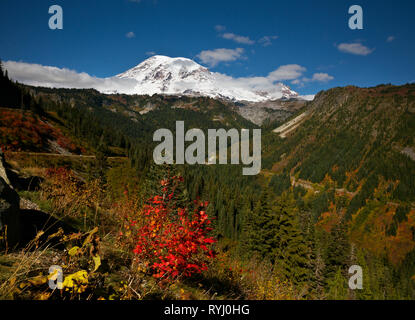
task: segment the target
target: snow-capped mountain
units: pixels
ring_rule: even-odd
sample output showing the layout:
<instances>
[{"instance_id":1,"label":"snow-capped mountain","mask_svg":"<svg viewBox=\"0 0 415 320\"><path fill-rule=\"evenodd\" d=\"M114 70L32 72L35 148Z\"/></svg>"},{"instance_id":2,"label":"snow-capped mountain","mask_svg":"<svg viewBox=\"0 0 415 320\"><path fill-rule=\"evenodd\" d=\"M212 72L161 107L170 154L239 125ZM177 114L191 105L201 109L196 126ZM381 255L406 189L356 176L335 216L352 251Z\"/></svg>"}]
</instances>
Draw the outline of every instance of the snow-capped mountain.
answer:
<instances>
[{"instance_id":1,"label":"snow-capped mountain","mask_svg":"<svg viewBox=\"0 0 415 320\"><path fill-rule=\"evenodd\" d=\"M298 94L287 86L281 83L273 83L266 79L261 77L253 78L234 78L218 73L212 72L190 59L184 58L173 58L165 56L157 55L144 61L135 67L121 74L117 75L118 78L138 81L130 93L151 95L157 94L207 96L215 98L220 98L235 101L246 101L257 102L269 100L299 98Z\"/></svg>"}]
</instances>

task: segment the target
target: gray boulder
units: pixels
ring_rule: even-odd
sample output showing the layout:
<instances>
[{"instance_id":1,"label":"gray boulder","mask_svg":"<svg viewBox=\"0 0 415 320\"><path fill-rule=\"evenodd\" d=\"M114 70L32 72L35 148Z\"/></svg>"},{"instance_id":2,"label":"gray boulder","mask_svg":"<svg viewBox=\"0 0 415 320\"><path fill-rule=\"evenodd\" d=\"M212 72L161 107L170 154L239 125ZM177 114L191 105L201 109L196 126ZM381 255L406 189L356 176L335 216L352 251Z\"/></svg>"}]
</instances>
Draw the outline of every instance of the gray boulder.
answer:
<instances>
[{"instance_id":1,"label":"gray boulder","mask_svg":"<svg viewBox=\"0 0 415 320\"><path fill-rule=\"evenodd\" d=\"M20 201L19 196L16 191L12 189L8 183L0 176L0 228L2 236L7 236L1 241L3 246L5 246L5 240L7 240L7 244L9 248L15 247L19 242L21 237L20 218L20 212L19 205Z\"/></svg>"},{"instance_id":2,"label":"gray boulder","mask_svg":"<svg viewBox=\"0 0 415 320\"><path fill-rule=\"evenodd\" d=\"M0 147L0 178L3 178L7 184L11 185L7 175L6 166L6 165L3 153Z\"/></svg>"}]
</instances>

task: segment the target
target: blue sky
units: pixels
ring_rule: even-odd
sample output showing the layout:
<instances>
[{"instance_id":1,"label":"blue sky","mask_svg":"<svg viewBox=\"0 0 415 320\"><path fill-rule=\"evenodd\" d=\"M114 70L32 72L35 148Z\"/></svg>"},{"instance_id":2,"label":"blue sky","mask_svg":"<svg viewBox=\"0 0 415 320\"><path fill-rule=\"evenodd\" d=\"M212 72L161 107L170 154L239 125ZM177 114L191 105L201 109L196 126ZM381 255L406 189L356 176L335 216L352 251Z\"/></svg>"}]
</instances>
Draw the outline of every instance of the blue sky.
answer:
<instances>
[{"instance_id":1,"label":"blue sky","mask_svg":"<svg viewBox=\"0 0 415 320\"><path fill-rule=\"evenodd\" d=\"M323 89L348 85L371 86L383 83L401 84L415 81L415 18L415 1L352 1L336 0L244 1L224 0L220 1L176 0L51 0L0 0L0 58L4 61L17 61L66 68L98 77L109 77L122 72L136 65L154 53L176 57L180 56L193 59L215 71L235 77L265 76L283 66L298 66L282 81L302 94L313 94ZM348 8L354 4L362 5L364 16L364 30L351 30L348 26ZM55 3L63 7L64 30L49 30L48 25L49 15L48 8Z\"/></svg>"}]
</instances>

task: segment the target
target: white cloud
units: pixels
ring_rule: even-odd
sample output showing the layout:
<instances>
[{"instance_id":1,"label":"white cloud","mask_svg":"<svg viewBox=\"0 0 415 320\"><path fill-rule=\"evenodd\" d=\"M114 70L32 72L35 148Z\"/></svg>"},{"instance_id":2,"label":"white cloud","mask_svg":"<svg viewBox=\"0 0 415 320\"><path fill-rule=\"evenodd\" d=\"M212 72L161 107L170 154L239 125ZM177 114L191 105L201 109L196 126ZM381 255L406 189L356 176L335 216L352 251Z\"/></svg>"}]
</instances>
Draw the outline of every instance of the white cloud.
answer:
<instances>
[{"instance_id":1,"label":"white cloud","mask_svg":"<svg viewBox=\"0 0 415 320\"><path fill-rule=\"evenodd\" d=\"M299 98L309 101L310 101L314 100L315 96L316 95L300 95Z\"/></svg>"},{"instance_id":2,"label":"white cloud","mask_svg":"<svg viewBox=\"0 0 415 320\"><path fill-rule=\"evenodd\" d=\"M273 92L276 88L281 86L281 81L286 80L291 80L295 81L297 78L301 77L306 70L306 68L296 64L290 64L288 65L283 65L279 67L275 70L271 72L266 76L246 77L235 78L225 75L226 74L215 73L215 77L219 80L223 87L232 90L232 88L244 89L248 91L264 91Z\"/></svg>"},{"instance_id":3,"label":"white cloud","mask_svg":"<svg viewBox=\"0 0 415 320\"><path fill-rule=\"evenodd\" d=\"M303 77L301 78L297 78L291 81L290 83L294 85L296 85L300 87L304 87L305 83L312 82L326 82L330 81L334 79L334 77L326 73L314 73L312 77L312 78Z\"/></svg>"},{"instance_id":4,"label":"white cloud","mask_svg":"<svg viewBox=\"0 0 415 320\"><path fill-rule=\"evenodd\" d=\"M135 93L138 82L132 79L123 79L115 77L101 78L95 77L83 72L79 73L73 70L68 69L21 62L8 61L4 63L4 67L12 79L29 85L46 87L63 88L72 88L85 89L92 88L105 93L111 93L116 92L130 94ZM259 76L235 78L221 73L212 73L218 86L230 92L239 92L239 95L249 95L249 92L267 92L279 94L282 87L281 80L292 80L291 83L301 86L307 81L327 81L334 78L327 74L319 73L314 74L311 79L307 79L303 75L306 70L305 67L295 64L281 66L271 72L266 76ZM228 49L219 49L210 51L202 55L209 63L220 63L217 61L230 61L243 52L241 48L236 55L229 54Z\"/></svg>"},{"instance_id":5,"label":"white cloud","mask_svg":"<svg viewBox=\"0 0 415 320\"><path fill-rule=\"evenodd\" d=\"M299 78L306 70L306 68L301 66L297 64L288 64L290 65L285 65L281 66L277 69L269 74L268 77L274 81L291 80Z\"/></svg>"},{"instance_id":6,"label":"white cloud","mask_svg":"<svg viewBox=\"0 0 415 320\"><path fill-rule=\"evenodd\" d=\"M156 52L154 51L147 51L146 54L148 56L152 56L156 55Z\"/></svg>"},{"instance_id":7,"label":"white cloud","mask_svg":"<svg viewBox=\"0 0 415 320\"><path fill-rule=\"evenodd\" d=\"M211 50L207 50L200 52L197 56L197 57L201 62L206 64L212 67L214 67L220 63L223 62L229 62L237 60L243 58L244 49L242 48L230 49L221 48L219 49Z\"/></svg>"},{"instance_id":8,"label":"white cloud","mask_svg":"<svg viewBox=\"0 0 415 320\"><path fill-rule=\"evenodd\" d=\"M228 40L232 40L238 43L243 44L251 45L255 43L256 42L252 40L248 37L234 34L235 33L224 33L221 37Z\"/></svg>"},{"instance_id":9,"label":"white cloud","mask_svg":"<svg viewBox=\"0 0 415 320\"><path fill-rule=\"evenodd\" d=\"M312 78L311 81L323 82L327 82L333 80L334 78L334 77L326 73L314 73Z\"/></svg>"},{"instance_id":10,"label":"white cloud","mask_svg":"<svg viewBox=\"0 0 415 320\"><path fill-rule=\"evenodd\" d=\"M265 36L258 40L258 42L264 46L265 47L272 45L272 40L275 40L279 37L274 35L275 36Z\"/></svg>"},{"instance_id":11,"label":"white cloud","mask_svg":"<svg viewBox=\"0 0 415 320\"><path fill-rule=\"evenodd\" d=\"M217 25L216 24L215 29L217 32L221 32L225 30L227 28L225 26L221 25Z\"/></svg>"},{"instance_id":12,"label":"white cloud","mask_svg":"<svg viewBox=\"0 0 415 320\"><path fill-rule=\"evenodd\" d=\"M134 38L135 37L135 33L131 31L132 32L128 32L126 35L127 38Z\"/></svg>"},{"instance_id":13,"label":"white cloud","mask_svg":"<svg viewBox=\"0 0 415 320\"><path fill-rule=\"evenodd\" d=\"M79 73L73 70L42 65L10 61L3 62L3 64L8 73L11 78L25 84L36 86L60 88L75 88L84 89L93 88L101 92L116 91L128 91L133 89L136 84L135 80L115 78L117 77L101 78L93 77L86 73Z\"/></svg>"},{"instance_id":14,"label":"white cloud","mask_svg":"<svg viewBox=\"0 0 415 320\"><path fill-rule=\"evenodd\" d=\"M366 56L373 52L374 50L375 49L371 49L365 46L360 43L342 43L337 46L337 47L339 51L356 55L361 55Z\"/></svg>"},{"instance_id":15,"label":"white cloud","mask_svg":"<svg viewBox=\"0 0 415 320\"><path fill-rule=\"evenodd\" d=\"M238 92L242 95L248 95L252 92L260 92L277 93L276 99L280 98L280 93L283 86L281 83L272 79L268 76L260 77L242 77L236 78L229 76L225 74L217 73L213 73L215 78L216 82L221 89L231 92Z\"/></svg>"},{"instance_id":16,"label":"white cloud","mask_svg":"<svg viewBox=\"0 0 415 320\"><path fill-rule=\"evenodd\" d=\"M392 42L396 39L395 36L390 36L385 40L388 42Z\"/></svg>"}]
</instances>

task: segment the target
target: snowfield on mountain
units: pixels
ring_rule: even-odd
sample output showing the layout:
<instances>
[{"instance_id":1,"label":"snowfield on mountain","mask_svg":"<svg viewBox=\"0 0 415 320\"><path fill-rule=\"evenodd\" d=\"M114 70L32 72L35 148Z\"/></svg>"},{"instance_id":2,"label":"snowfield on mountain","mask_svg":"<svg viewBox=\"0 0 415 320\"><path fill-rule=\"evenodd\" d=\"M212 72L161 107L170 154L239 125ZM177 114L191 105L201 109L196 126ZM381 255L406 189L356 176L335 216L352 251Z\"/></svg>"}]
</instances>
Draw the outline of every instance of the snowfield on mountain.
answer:
<instances>
[{"instance_id":1,"label":"snowfield on mountain","mask_svg":"<svg viewBox=\"0 0 415 320\"><path fill-rule=\"evenodd\" d=\"M219 73L212 72L201 65L190 59L184 58L173 58L165 56L157 55L144 61L135 67L116 76L122 79L135 79L137 82L133 89L129 88L129 91L123 93L136 94L146 94L150 95L157 94L204 96L235 101L244 101L257 102L271 100L300 98L298 94L282 83L276 82L264 77L246 78L235 78Z\"/></svg>"}]
</instances>

